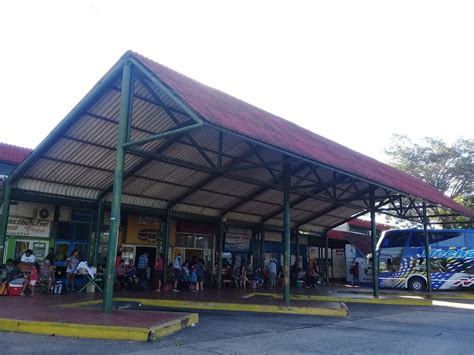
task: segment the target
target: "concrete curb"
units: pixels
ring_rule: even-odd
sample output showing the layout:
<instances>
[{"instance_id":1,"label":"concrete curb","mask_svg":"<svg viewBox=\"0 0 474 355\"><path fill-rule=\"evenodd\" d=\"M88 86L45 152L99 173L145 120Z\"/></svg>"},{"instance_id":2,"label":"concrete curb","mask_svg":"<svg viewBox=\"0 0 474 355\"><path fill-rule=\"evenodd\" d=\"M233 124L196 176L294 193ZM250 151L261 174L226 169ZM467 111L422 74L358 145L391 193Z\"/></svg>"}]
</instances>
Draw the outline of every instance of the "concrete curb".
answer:
<instances>
[{"instance_id":1,"label":"concrete curb","mask_svg":"<svg viewBox=\"0 0 474 355\"><path fill-rule=\"evenodd\" d=\"M306 307L292 306L284 306L236 303L206 302L193 301L158 299L124 298L114 298L114 301L127 302L138 302L143 305L150 306L168 308L191 309L211 310L222 311L255 312L262 313L295 314L301 315L334 316L344 317L348 315L347 307L341 306L341 308Z\"/></svg>"},{"instance_id":2,"label":"concrete curb","mask_svg":"<svg viewBox=\"0 0 474 355\"><path fill-rule=\"evenodd\" d=\"M409 298L405 299L385 298L381 298L377 299L373 298L356 298L350 297L332 296L310 295L295 295L291 295L291 300L306 300L328 302L362 303L369 304L379 304L396 305L419 306L432 306L432 300L422 299L413 299ZM281 299L282 295L270 293L254 293L246 296L248 296L247 298L255 296L266 296Z\"/></svg>"},{"instance_id":3,"label":"concrete curb","mask_svg":"<svg viewBox=\"0 0 474 355\"><path fill-rule=\"evenodd\" d=\"M76 324L55 322L39 321L30 321L10 319L0 319L0 331L23 332L45 335L54 335L85 338L117 340L150 341L157 340L174 333L184 328L198 323L200 317L195 312L165 323L150 327L140 327L112 326L85 324Z\"/></svg>"}]
</instances>

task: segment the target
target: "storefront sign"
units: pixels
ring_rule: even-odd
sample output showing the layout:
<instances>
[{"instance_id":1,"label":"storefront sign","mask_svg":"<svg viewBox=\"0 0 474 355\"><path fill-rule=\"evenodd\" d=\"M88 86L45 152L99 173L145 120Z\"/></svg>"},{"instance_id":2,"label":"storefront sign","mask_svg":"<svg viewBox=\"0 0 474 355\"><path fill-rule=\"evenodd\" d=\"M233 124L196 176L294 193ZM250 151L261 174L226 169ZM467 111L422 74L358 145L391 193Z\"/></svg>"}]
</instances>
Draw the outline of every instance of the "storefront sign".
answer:
<instances>
[{"instance_id":1,"label":"storefront sign","mask_svg":"<svg viewBox=\"0 0 474 355\"><path fill-rule=\"evenodd\" d=\"M156 217L142 216L130 215L128 221L126 241L127 244L139 244L156 245L161 243L161 229L162 223L160 219Z\"/></svg>"},{"instance_id":2,"label":"storefront sign","mask_svg":"<svg viewBox=\"0 0 474 355\"><path fill-rule=\"evenodd\" d=\"M250 244L250 241L252 237L249 235L226 233L225 236L225 251L230 252L230 251L241 252L248 252Z\"/></svg>"},{"instance_id":3,"label":"storefront sign","mask_svg":"<svg viewBox=\"0 0 474 355\"><path fill-rule=\"evenodd\" d=\"M28 218L10 216L9 218L7 230L7 235L14 236L38 237L49 238L50 232L51 222L44 220L36 220Z\"/></svg>"}]
</instances>

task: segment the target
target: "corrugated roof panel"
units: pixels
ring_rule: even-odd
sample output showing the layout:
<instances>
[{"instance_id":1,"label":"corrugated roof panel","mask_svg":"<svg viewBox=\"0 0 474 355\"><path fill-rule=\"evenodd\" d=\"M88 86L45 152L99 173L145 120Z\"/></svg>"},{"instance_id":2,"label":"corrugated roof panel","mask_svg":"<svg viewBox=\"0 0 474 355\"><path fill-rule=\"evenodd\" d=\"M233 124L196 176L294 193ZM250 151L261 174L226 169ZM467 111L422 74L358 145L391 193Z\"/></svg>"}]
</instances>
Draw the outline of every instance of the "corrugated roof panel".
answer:
<instances>
[{"instance_id":1,"label":"corrugated roof panel","mask_svg":"<svg viewBox=\"0 0 474 355\"><path fill-rule=\"evenodd\" d=\"M39 193L50 194L61 196L77 198L84 199L96 200L98 194L98 190L82 188L73 186L42 181L35 180L26 178L21 178L16 181L16 187L23 190L39 192Z\"/></svg>"},{"instance_id":2,"label":"corrugated roof panel","mask_svg":"<svg viewBox=\"0 0 474 355\"><path fill-rule=\"evenodd\" d=\"M186 188L170 184L162 183L155 182L138 178L128 178L124 186L124 190L127 194L134 195L147 196L150 198L154 198L162 200L168 201L178 194L184 192Z\"/></svg>"},{"instance_id":3,"label":"corrugated roof panel","mask_svg":"<svg viewBox=\"0 0 474 355\"><path fill-rule=\"evenodd\" d=\"M173 207L173 211L192 214L197 215L202 215L214 217L218 217L220 215L220 211L216 209L197 206L188 205L180 203L181 204L178 204Z\"/></svg>"},{"instance_id":4,"label":"corrugated roof panel","mask_svg":"<svg viewBox=\"0 0 474 355\"><path fill-rule=\"evenodd\" d=\"M232 203L236 201L235 197L221 195L216 193L205 192L201 191L197 191L183 200L182 203L187 204L191 204L203 206L211 206L217 209L222 209Z\"/></svg>"},{"instance_id":5,"label":"corrugated roof panel","mask_svg":"<svg viewBox=\"0 0 474 355\"><path fill-rule=\"evenodd\" d=\"M231 193L237 195L244 196L248 195L256 189L256 185L244 183L236 180L230 179L223 177L216 177L215 179L205 186L205 189L223 193Z\"/></svg>"},{"instance_id":6,"label":"corrugated roof panel","mask_svg":"<svg viewBox=\"0 0 474 355\"><path fill-rule=\"evenodd\" d=\"M168 130L172 127L176 125L171 119L166 112L161 107L142 101L138 99L135 99L134 102L132 114L132 126L141 129L152 132L155 134Z\"/></svg>"},{"instance_id":7,"label":"corrugated roof panel","mask_svg":"<svg viewBox=\"0 0 474 355\"><path fill-rule=\"evenodd\" d=\"M117 124L94 118L90 116L82 116L80 120L76 123L67 131L66 136L68 136L102 146L110 147L111 149L115 149L117 142L118 125Z\"/></svg>"},{"instance_id":8,"label":"corrugated roof panel","mask_svg":"<svg viewBox=\"0 0 474 355\"><path fill-rule=\"evenodd\" d=\"M139 170L136 176L140 176L147 177L151 179L156 179L161 180L167 182L174 183L182 185L191 186L201 181L209 175L201 172L197 172L193 170L179 167L165 163L160 162L156 161L152 161L143 168Z\"/></svg>"},{"instance_id":9,"label":"corrugated roof panel","mask_svg":"<svg viewBox=\"0 0 474 355\"><path fill-rule=\"evenodd\" d=\"M51 158L91 167L96 167L99 169L103 169L113 171L115 164L115 152L111 150L86 144L79 142L65 139L61 139L58 144L53 145L45 154L45 157Z\"/></svg>"},{"instance_id":10,"label":"corrugated roof panel","mask_svg":"<svg viewBox=\"0 0 474 355\"><path fill-rule=\"evenodd\" d=\"M119 91L110 90L105 94L87 111L94 114L117 122L118 124L120 110L121 94Z\"/></svg>"},{"instance_id":11,"label":"corrugated roof panel","mask_svg":"<svg viewBox=\"0 0 474 355\"><path fill-rule=\"evenodd\" d=\"M239 221L253 223L259 223L260 221L260 217L251 215L248 215L236 212L231 212L226 215L229 220Z\"/></svg>"},{"instance_id":12,"label":"corrugated roof panel","mask_svg":"<svg viewBox=\"0 0 474 355\"><path fill-rule=\"evenodd\" d=\"M318 213L317 212L325 209L331 207L329 206L334 206L334 204L329 202L324 202L310 198L298 204L292 206L299 209L311 211L314 213Z\"/></svg>"},{"instance_id":13,"label":"corrugated roof panel","mask_svg":"<svg viewBox=\"0 0 474 355\"><path fill-rule=\"evenodd\" d=\"M127 205L134 206L151 208L158 209L165 209L167 205L167 202L154 199L152 199L141 197L133 196L125 194L123 194L122 197L122 205Z\"/></svg>"},{"instance_id":14,"label":"corrugated roof panel","mask_svg":"<svg viewBox=\"0 0 474 355\"><path fill-rule=\"evenodd\" d=\"M205 167L210 167L208 163L205 159L195 147L182 144L178 144L180 145L175 145L168 149L166 153L167 156L185 161L190 162L201 165ZM213 161L216 161L215 156Z\"/></svg>"},{"instance_id":15,"label":"corrugated roof panel","mask_svg":"<svg viewBox=\"0 0 474 355\"><path fill-rule=\"evenodd\" d=\"M249 201L243 204L234 210L241 213L246 213L257 214L263 216L278 210L280 207L276 206L272 204L268 204L263 202Z\"/></svg>"},{"instance_id":16,"label":"corrugated roof panel","mask_svg":"<svg viewBox=\"0 0 474 355\"><path fill-rule=\"evenodd\" d=\"M36 179L81 186L83 187L102 188L106 186L112 179L113 173L79 166L70 164L61 163L44 159L40 159L36 164L25 173L25 176Z\"/></svg>"}]
</instances>

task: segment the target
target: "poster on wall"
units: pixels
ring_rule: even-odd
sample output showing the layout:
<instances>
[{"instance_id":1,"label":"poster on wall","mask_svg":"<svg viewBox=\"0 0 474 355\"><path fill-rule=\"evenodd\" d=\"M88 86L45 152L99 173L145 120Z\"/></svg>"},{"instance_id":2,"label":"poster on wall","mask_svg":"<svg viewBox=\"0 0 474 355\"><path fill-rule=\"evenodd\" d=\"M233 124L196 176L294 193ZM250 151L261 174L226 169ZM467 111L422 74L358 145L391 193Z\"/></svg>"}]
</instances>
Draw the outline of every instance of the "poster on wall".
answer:
<instances>
[{"instance_id":1,"label":"poster on wall","mask_svg":"<svg viewBox=\"0 0 474 355\"><path fill-rule=\"evenodd\" d=\"M248 252L249 250L250 242L252 237L249 235L229 233L225 233L225 251L230 252L232 251L237 252Z\"/></svg>"},{"instance_id":2,"label":"poster on wall","mask_svg":"<svg viewBox=\"0 0 474 355\"><path fill-rule=\"evenodd\" d=\"M50 232L51 222L46 220L35 220L30 218L10 216L8 219L7 235L13 236L32 237L36 237L49 238Z\"/></svg>"},{"instance_id":3,"label":"poster on wall","mask_svg":"<svg viewBox=\"0 0 474 355\"><path fill-rule=\"evenodd\" d=\"M127 233L126 240L127 244L145 244L154 246L161 243L161 229L162 223L160 219L156 217L145 216L135 215L130 215L128 219Z\"/></svg>"}]
</instances>

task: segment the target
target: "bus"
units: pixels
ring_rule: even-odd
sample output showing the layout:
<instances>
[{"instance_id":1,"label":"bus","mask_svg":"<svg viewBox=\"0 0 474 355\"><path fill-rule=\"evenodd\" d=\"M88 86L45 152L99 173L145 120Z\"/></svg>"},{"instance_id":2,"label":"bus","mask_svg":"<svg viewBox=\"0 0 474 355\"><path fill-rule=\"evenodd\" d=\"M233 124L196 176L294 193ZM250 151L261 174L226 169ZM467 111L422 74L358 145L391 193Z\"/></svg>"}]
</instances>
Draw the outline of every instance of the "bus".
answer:
<instances>
[{"instance_id":1,"label":"bus","mask_svg":"<svg viewBox=\"0 0 474 355\"><path fill-rule=\"evenodd\" d=\"M377 250L379 265L379 275L378 279L379 287L416 290L427 290L425 241L423 229L387 230L377 242ZM428 230L429 243L430 247L431 281L433 290L460 289L474 289L474 230L461 230L447 229L445 230ZM367 258L371 259L370 253Z\"/></svg>"}]
</instances>

